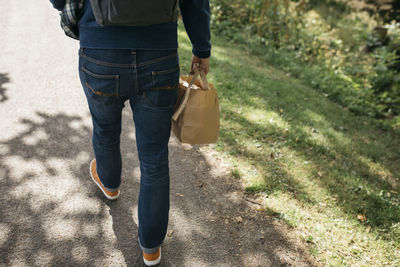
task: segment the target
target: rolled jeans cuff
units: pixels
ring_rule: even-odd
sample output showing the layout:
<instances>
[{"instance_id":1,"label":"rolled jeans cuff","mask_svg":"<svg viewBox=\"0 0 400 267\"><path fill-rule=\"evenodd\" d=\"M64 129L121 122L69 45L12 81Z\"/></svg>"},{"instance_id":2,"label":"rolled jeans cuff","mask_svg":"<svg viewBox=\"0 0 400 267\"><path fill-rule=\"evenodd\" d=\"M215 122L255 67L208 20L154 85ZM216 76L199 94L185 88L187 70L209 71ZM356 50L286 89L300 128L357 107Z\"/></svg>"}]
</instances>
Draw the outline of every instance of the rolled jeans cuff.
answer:
<instances>
[{"instance_id":1,"label":"rolled jeans cuff","mask_svg":"<svg viewBox=\"0 0 400 267\"><path fill-rule=\"evenodd\" d=\"M109 188L104 186L107 190L113 193L114 192L118 191L118 187L116 188Z\"/></svg>"},{"instance_id":2,"label":"rolled jeans cuff","mask_svg":"<svg viewBox=\"0 0 400 267\"><path fill-rule=\"evenodd\" d=\"M142 251L147 254L154 254L156 251L157 253L157 251L160 246L158 246L154 248L146 248L141 245L140 240L141 239L137 239L139 240L139 244Z\"/></svg>"}]
</instances>

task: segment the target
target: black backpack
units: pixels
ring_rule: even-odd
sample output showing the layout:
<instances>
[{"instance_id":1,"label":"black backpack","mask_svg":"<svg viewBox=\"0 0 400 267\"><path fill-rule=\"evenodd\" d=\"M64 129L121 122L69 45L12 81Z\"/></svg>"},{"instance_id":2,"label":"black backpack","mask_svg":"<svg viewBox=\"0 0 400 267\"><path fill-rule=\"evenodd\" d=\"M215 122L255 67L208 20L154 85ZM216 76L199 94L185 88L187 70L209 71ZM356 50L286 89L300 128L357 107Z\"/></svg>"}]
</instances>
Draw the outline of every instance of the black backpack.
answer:
<instances>
[{"instance_id":1,"label":"black backpack","mask_svg":"<svg viewBox=\"0 0 400 267\"><path fill-rule=\"evenodd\" d=\"M89 0L96 20L101 26L107 26L111 25L118 26L145 26L176 21L178 13L178 0Z\"/></svg>"}]
</instances>

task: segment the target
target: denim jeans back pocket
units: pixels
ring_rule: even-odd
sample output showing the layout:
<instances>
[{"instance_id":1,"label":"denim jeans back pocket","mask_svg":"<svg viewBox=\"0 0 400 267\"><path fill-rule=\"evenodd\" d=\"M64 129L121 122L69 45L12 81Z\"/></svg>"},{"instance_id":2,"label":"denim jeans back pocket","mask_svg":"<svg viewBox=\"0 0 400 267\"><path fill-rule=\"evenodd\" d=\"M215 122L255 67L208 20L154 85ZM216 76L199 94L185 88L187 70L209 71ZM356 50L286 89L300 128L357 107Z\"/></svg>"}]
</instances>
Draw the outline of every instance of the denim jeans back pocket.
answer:
<instances>
[{"instance_id":1,"label":"denim jeans back pocket","mask_svg":"<svg viewBox=\"0 0 400 267\"><path fill-rule=\"evenodd\" d=\"M91 71L82 66L81 68L84 80L85 85L88 89L88 92L94 94L94 95L110 97L114 96L118 96L118 89L119 75L107 74L98 74Z\"/></svg>"},{"instance_id":2,"label":"denim jeans back pocket","mask_svg":"<svg viewBox=\"0 0 400 267\"><path fill-rule=\"evenodd\" d=\"M152 71L151 76L152 74L152 78L153 88L158 89L163 89L164 87L175 86L179 81L180 69L179 65L168 69L156 71Z\"/></svg>"}]
</instances>

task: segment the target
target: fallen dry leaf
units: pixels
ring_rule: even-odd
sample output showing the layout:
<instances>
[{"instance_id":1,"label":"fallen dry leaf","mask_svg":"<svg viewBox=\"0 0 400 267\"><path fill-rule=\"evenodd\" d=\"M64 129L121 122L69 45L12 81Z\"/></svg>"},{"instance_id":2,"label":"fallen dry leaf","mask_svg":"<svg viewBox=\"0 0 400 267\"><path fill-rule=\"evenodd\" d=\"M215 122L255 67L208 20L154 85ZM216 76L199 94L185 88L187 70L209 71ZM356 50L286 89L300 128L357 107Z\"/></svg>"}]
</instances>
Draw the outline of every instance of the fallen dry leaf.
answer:
<instances>
[{"instance_id":1,"label":"fallen dry leaf","mask_svg":"<svg viewBox=\"0 0 400 267\"><path fill-rule=\"evenodd\" d=\"M169 237L171 237L173 235L174 231L172 230L168 232L167 235Z\"/></svg>"},{"instance_id":2,"label":"fallen dry leaf","mask_svg":"<svg viewBox=\"0 0 400 267\"><path fill-rule=\"evenodd\" d=\"M241 216L236 217L235 219L237 223L241 223L243 220Z\"/></svg>"},{"instance_id":3,"label":"fallen dry leaf","mask_svg":"<svg viewBox=\"0 0 400 267\"><path fill-rule=\"evenodd\" d=\"M360 220L362 222L366 221L366 218L365 214L358 214L357 216L358 220Z\"/></svg>"}]
</instances>

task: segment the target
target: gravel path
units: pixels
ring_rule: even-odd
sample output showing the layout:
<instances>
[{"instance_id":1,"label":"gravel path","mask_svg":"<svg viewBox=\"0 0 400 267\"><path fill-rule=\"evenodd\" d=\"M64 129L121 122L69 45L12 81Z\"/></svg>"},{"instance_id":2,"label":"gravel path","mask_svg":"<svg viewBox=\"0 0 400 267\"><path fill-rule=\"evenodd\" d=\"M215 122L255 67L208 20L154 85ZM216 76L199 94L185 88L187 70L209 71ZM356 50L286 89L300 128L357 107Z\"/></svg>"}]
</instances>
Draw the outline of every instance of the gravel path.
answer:
<instances>
[{"instance_id":1,"label":"gravel path","mask_svg":"<svg viewBox=\"0 0 400 267\"><path fill-rule=\"evenodd\" d=\"M0 187L3 192L0 197L0 266L138 266L139 253L137 238L136 206L139 184L139 170L131 112L127 108L124 112L122 141L123 159L123 180L120 199L114 202L107 201L89 178L88 167L93 155L91 144L91 122L85 98L78 79L77 66L78 43L64 36L59 26L59 17L48 1L0 0ZM163 266L310 266L314 265L302 243L297 240L292 233L278 222L257 211L257 205L248 201L236 181L231 178L224 163L207 147L201 148L178 144L175 138L171 138L170 146L171 186L171 207L169 231L163 246Z\"/></svg>"}]
</instances>

